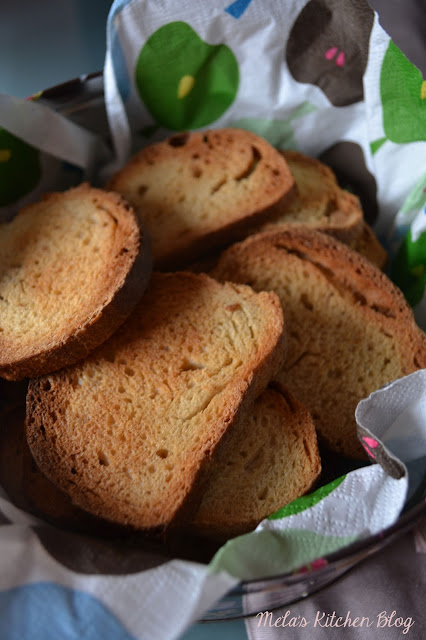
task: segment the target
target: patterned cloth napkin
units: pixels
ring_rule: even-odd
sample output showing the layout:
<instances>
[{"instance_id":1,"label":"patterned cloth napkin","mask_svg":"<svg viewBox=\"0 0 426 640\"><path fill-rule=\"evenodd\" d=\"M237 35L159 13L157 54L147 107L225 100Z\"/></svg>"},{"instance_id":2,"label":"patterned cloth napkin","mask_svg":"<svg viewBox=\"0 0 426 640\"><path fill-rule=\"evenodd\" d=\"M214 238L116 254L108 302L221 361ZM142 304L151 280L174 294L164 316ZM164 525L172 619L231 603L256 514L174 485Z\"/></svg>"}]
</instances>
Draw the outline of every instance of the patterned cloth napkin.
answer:
<instances>
[{"instance_id":1,"label":"patterned cloth napkin","mask_svg":"<svg viewBox=\"0 0 426 640\"><path fill-rule=\"evenodd\" d=\"M293 148L319 157L334 168L342 184L359 195L367 218L391 253L391 274L413 306L419 323L426 328L426 222L426 85L420 73L388 37L365 0L254 0L183 2L138 0L115 0L107 24L108 37L104 73L106 106L113 149L87 128L74 124L33 100L0 98L0 216L6 217L47 189L63 188L87 178L101 183L137 149L179 130L236 125L261 134L277 147ZM156 557L140 550L129 556L99 541L57 531L13 506L3 492L0 499L3 520L0 530L0 638L72 637L175 638L239 580L285 572L313 571L327 564L327 554L368 536L377 534L397 520L403 508L424 498L426 442L426 378L423 370L376 392L358 406L359 435L374 464L347 474L307 497L301 498L260 524L254 533L235 539L218 551L210 566Z\"/></svg>"}]
</instances>

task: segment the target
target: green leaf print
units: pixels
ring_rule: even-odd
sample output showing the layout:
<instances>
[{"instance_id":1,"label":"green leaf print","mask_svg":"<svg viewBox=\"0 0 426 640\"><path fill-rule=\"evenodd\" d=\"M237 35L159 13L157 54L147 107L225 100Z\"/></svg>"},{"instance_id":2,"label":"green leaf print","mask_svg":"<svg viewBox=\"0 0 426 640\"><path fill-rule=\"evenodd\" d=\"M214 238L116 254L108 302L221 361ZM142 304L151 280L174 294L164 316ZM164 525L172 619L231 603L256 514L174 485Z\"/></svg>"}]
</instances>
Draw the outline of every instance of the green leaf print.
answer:
<instances>
[{"instance_id":1,"label":"green leaf print","mask_svg":"<svg viewBox=\"0 0 426 640\"><path fill-rule=\"evenodd\" d=\"M312 562L348 545L357 539L357 535L338 536L328 536L301 529L291 529L284 531L260 531L233 538L220 548L213 558L209 566L210 571L214 573L225 571L243 580L255 579L261 577L275 576L281 573L292 571Z\"/></svg>"},{"instance_id":2,"label":"green leaf print","mask_svg":"<svg viewBox=\"0 0 426 640\"><path fill-rule=\"evenodd\" d=\"M297 499L280 509L270 516L269 519L278 519L293 515L312 507L331 493L343 482L347 475L344 475L327 484L310 494Z\"/></svg>"},{"instance_id":3,"label":"green leaf print","mask_svg":"<svg viewBox=\"0 0 426 640\"><path fill-rule=\"evenodd\" d=\"M413 243L411 231L409 231L406 236L392 264L391 273L391 278L399 287L403 292L409 303L413 306L419 303L423 296L426 288L426 232L423 232L417 240Z\"/></svg>"},{"instance_id":4,"label":"green leaf print","mask_svg":"<svg viewBox=\"0 0 426 640\"><path fill-rule=\"evenodd\" d=\"M426 172L416 184L414 188L408 195L401 208L401 213L404 215L408 215L413 213L413 212L417 214L418 211L424 207L426 207Z\"/></svg>"},{"instance_id":5,"label":"green leaf print","mask_svg":"<svg viewBox=\"0 0 426 640\"><path fill-rule=\"evenodd\" d=\"M394 44L391 40L382 64L380 83L380 89L383 112L383 126L387 138L396 143L406 143L417 141L426 140L426 83L423 79L421 72L414 66Z\"/></svg>"},{"instance_id":6,"label":"green leaf print","mask_svg":"<svg viewBox=\"0 0 426 640\"><path fill-rule=\"evenodd\" d=\"M239 70L237 60L229 47L223 44L211 45L201 39L191 26L183 22L173 22L163 26L153 33L141 49L136 65L135 78L139 94L155 121L164 127L173 130L197 129L206 126L219 118L229 107L236 97L239 81Z\"/></svg>"},{"instance_id":7,"label":"green leaf print","mask_svg":"<svg viewBox=\"0 0 426 640\"><path fill-rule=\"evenodd\" d=\"M386 141L388 139L385 137L383 137L371 143L370 144L371 153L374 155L381 147Z\"/></svg>"},{"instance_id":8,"label":"green leaf print","mask_svg":"<svg viewBox=\"0 0 426 640\"><path fill-rule=\"evenodd\" d=\"M234 122L230 126L247 130L252 132L266 139L273 147L284 149L298 149L294 136L293 121L303 117L317 110L316 106L306 100L295 108L288 118L283 120L278 120L259 118L244 118Z\"/></svg>"}]
</instances>

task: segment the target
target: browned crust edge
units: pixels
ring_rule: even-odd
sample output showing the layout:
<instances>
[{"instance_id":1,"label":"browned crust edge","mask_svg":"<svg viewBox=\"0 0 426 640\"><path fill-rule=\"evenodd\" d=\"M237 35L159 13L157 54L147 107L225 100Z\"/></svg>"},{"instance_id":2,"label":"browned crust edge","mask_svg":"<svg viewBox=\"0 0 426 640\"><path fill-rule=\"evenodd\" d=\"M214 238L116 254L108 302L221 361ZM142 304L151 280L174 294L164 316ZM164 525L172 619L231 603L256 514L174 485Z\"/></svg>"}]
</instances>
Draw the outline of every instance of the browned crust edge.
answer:
<instances>
[{"instance_id":1,"label":"browned crust edge","mask_svg":"<svg viewBox=\"0 0 426 640\"><path fill-rule=\"evenodd\" d=\"M206 523L193 521L187 528L190 533L215 540L219 542L224 542L228 539L254 530L259 523L258 519L243 522L230 519L226 524L215 526L211 523ZM315 485L320 475L322 470L317 438L314 426L312 421L312 425L314 439L311 443L310 453L312 457L311 461L312 477L310 481L306 483L299 493L299 497L308 493ZM289 406L305 415L305 417L310 416L308 410L279 382L274 380L269 383L268 387L283 397Z\"/></svg>"},{"instance_id":2,"label":"browned crust edge","mask_svg":"<svg viewBox=\"0 0 426 640\"><path fill-rule=\"evenodd\" d=\"M372 322L385 331L390 329L395 337L395 341L406 354L406 373L426 367L426 335L416 324L413 312L400 289L378 268L366 258L331 236L305 227L290 226L285 229L260 233L250 237L240 243L235 245L222 255L217 265L212 271L212 275L222 281L236 277L236 281L245 281L238 277L239 254L246 256L259 252L267 256L272 246L287 253L292 253L314 264L329 280L331 285L351 297L358 314L364 317L364 323ZM351 448L339 452L356 459L365 459L365 453L358 443ZM334 448L332 443L327 440L328 447ZM319 437L324 438L323 434L319 433Z\"/></svg>"},{"instance_id":3,"label":"browned crust edge","mask_svg":"<svg viewBox=\"0 0 426 640\"><path fill-rule=\"evenodd\" d=\"M363 213L359 198L355 195L341 188L333 171L318 159L294 150L279 150L286 161L297 163L302 166L315 167L316 172L335 184L335 208L330 211L327 223L313 225L312 228L330 235L347 244L355 240L363 231ZM273 206L270 223L258 231L278 230L288 224L292 226L298 223L286 223L284 219L285 215L285 207L280 202ZM297 194L297 182L294 188ZM283 219L274 222L274 218ZM290 172L292 166L289 164Z\"/></svg>"},{"instance_id":4,"label":"browned crust edge","mask_svg":"<svg viewBox=\"0 0 426 640\"><path fill-rule=\"evenodd\" d=\"M222 415L220 425L215 426L213 430L217 434L216 441L206 449L201 463L193 476L180 505L177 505L172 518L166 525L142 528L133 522L122 523L153 537L164 536L178 524L191 518L201 501L214 453L224 435L238 417L250 408L253 401L279 371L284 363L286 346L282 308L278 298L274 293L262 292L256 295L269 301L270 313L275 309L275 325L278 321L277 331L270 333L261 358L244 374L244 378L234 382L232 391L236 400ZM55 410L53 397L61 387L61 379L66 380L68 370L64 369L52 375L30 380L27 397L26 436L33 457L44 475L71 498L74 504L94 515L116 523L113 512L100 511L98 505L90 501L80 488L76 487L71 469L73 461L69 460L67 466L59 456L52 455L52 451L42 436L45 424L49 424L51 412ZM204 274L197 276L186 272L185 277L211 279Z\"/></svg>"},{"instance_id":5,"label":"browned crust edge","mask_svg":"<svg viewBox=\"0 0 426 640\"><path fill-rule=\"evenodd\" d=\"M83 325L76 328L65 340L46 350L24 356L18 360L0 363L0 376L12 381L18 381L28 377L38 377L74 363L88 355L92 350L107 339L127 318L141 297L149 281L152 265L152 258L149 238L130 205L118 194L95 189L85 183L75 189L86 190L103 199L107 198L112 204L122 230L116 239L115 255L109 267L110 273L114 274L108 297L101 305L88 311L87 320ZM52 193L45 198L56 198L62 194Z\"/></svg>"},{"instance_id":6,"label":"browned crust edge","mask_svg":"<svg viewBox=\"0 0 426 640\"><path fill-rule=\"evenodd\" d=\"M379 269L363 256L340 241L327 234L297 224L283 229L258 233L229 248L220 258L211 275L221 281L225 280L224 275L228 270L233 254L237 256L241 252L245 253L253 249L257 251L263 246L267 249L271 244L290 253L293 252L322 269L336 285L340 282L349 290L354 292L356 302L360 309L378 318L383 315L398 321L403 320L413 329L417 337L420 330L415 323L413 313L400 289Z\"/></svg>"},{"instance_id":7,"label":"browned crust edge","mask_svg":"<svg viewBox=\"0 0 426 640\"><path fill-rule=\"evenodd\" d=\"M274 214L274 207L278 200L283 207L295 196L296 188L294 179L283 156L264 139L249 131L242 129L223 128L197 132L176 134L163 141L147 147L135 154L124 168L111 178L106 187L113 190L119 188L121 176L127 172L136 170L139 164L149 162L152 157L159 158L170 153L174 147L178 154L181 147L185 149L188 140L191 148L210 135L219 134L224 137L228 135L243 137L253 146L261 146L264 154L262 158L265 168L270 169L277 165L282 174L283 187L279 188L274 184L273 194L269 192L262 197L267 200L268 204L260 206L252 201L246 208L239 211L237 220L231 221L227 225L209 232L195 233L188 235L187 243L183 246L171 251L166 255L155 257L155 268L164 271L183 268L187 264L198 259L207 251L223 248L235 241L243 238L250 232L254 223L261 224L268 221ZM170 141L179 139L186 140L183 144L170 145Z\"/></svg>"},{"instance_id":8,"label":"browned crust edge","mask_svg":"<svg viewBox=\"0 0 426 640\"><path fill-rule=\"evenodd\" d=\"M374 230L365 221L364 223L360 235L349 243L348 243L351 248L360 253L381 270L385 270L388 262L388 255L385 249L380 242L375 234Z\"/></svg>"},{"instance_id":9,"label":"browned crust edge","mask_svg":"<svg viewBox=\"0 0 426 640\"><path fill-rule=\"evenodd\" d=\"M274 214L273 206L266 209L246 214L244 218L235 222L229 224L218 230L192 237L191 244L184 248L171 253L166 257L155 260L155 268L162 271L184 268L189 264L196 261L204 255L215 250L220 251L224 250L234 243L243 239L253 232L252 226L255 220L256 225L269 221ZM291 189L281 198L281 202L290 203L296 192L294 184Z\"/></svg>"}]
</instances>

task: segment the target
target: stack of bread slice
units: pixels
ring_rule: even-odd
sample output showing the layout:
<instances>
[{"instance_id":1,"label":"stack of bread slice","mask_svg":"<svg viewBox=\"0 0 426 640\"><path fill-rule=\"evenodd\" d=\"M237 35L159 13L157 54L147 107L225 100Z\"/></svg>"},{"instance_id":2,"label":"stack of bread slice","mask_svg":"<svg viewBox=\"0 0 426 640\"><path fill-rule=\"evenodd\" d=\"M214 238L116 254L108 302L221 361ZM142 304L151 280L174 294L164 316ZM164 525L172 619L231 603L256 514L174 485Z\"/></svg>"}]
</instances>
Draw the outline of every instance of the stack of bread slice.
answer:
<instances>
[{"instance_id":1,"label":"stack of bread slice","mask_svg":"<svg viewBox=\"0 0 426 640\"><path fill-rule=\"evenodd\" d=\"M142 226L131 204L115 193L84 186L62 194L52 194L24 210L1 230L6 254L2 299L10 317L5 317L2 376L15 380L30 377L26 406L26 435L30 450L24 448L19 484L38 511L49 511L54 520L60 514L79 515L78 506L93 515L152 534L192 521L217 464L234 458L232 434L252 423L254 406L264 406L265 417L253 421L258 430L262 420L271 425L260 437L270 463L279 443L275 472L279 475L292 430L290 422L299 416L299 407L267 399L285 396L266 387L283 366L286 339L282 309L274 293L255 293L250 287L219 283L207 276L181 272L150 274L149 252ZM189 173L193 180L186 193L201 185L198 202L208 199L190 237L192 244L204 246L203 235L215 246L222 234L233 236L252 219L265 220L271 204L290 198L295 183L282 156L260 138L243 132L226 131L190 137L187 156L172 159L177 173ZM277 495L277 502L265 501L264 508L249 519L246 513L232 530L216 522L215 532L229 535L255 526L256 522L312 486L320 471L315 429L309 414L300 408L300 442L310 448L308 457L303 446L288 459L302 469L300 480ZM172 175L168 150L182 150L185 135L159 145L158 169L161 175ZM198 150L209 184L205 184L194 166ZM178 234L165 234L173 256L181 252L176 250ZM221 167L225 144L232 147L234 156ZM289 421L288 437L271 435L272 428L282 431ZM20 336L28 337L22 356L17 347ZM250 446L245 453L253 465L253 452ZM13 409L8 415L12 423L18 420ZM151 230L155 256L157 233ZM231 195L238 204L231 213ZM146 153L157 157L158 147ZM29 470L29 459L38 465ZM259 448L259 434L252 446Z\"/></svg>"},{"instance_id":2,"label":"stack of bread slice","mask_svg":"<svg viewBox=\"0 0 426 640\"><path fill-rule=\"evenodd\" d=\"M288 150L281 152L288 165L296 183L296 195L289 204L278 202L273 208L271 220L263 225L256 230L276 230L283 226L296 224L306 226L332 235L366 257L382 270L385 266L387 261L387 254L368 223L365 221L358 197L344 189L340 188L335 175L330 168L318 160L296 151Z\"/></svg>"},{"instance_id":3,"label":"stack of bread slice","mask_svg":"<svg viewBox=\"0 0 426 640\"><path fill-rule=\"evenodd\" d=\"M109 182L108 191L83 186L33 204L0 229L0 246L4 248L0 278L0 308L3 312L0 336L0 376L13 380L30 377L26 402L26 463L37 464L17 482L37 510L54 519L62 512L68 523L84 514L153 535L183 531L224 539L254 529L258 522L313 487L322 469L316 436L344 457L362 458L353 414L357 401L384 383L426 365L426 341L402 296L381 271L385 254L365 221L357 198L339 188L333 172L317 161L295 152L279 152L259 137L243 130L220 129L206 132L180 134L142 150ZM191 272L193 260L202 261L212 251L216 267L208 274ZM152 242L153 273L147 235ZM27 478L34 477L33 490L29 491ZM44 490L52 499L36 499Z\"/></svg>"},{"instance_id":4,"label":"stack of bread slice","mask_svg":"<svg viewBox=\"0 0 426 640\"><path fill-rule=\"evenodd\" d=\"M249 284L256 290L274 291L279 296L285 315L288 333L288 350L286 362L278 377L311 412L320 438L334 451L353 458L363 458L365 454L357 438L355 412L357 403L372 392L389 382L426 366L426 336L416 324L412 312L403 296L382 271L358 253L326 234L299 226L290 226L274 232L264 232L252 236L225 251L213 272L215 278Z\"/></svg>"},{"instance_id":5,"label":"stack of bread slice","mask_svg":"<svg viewBox=\"0 0 426 640\"><path fill-rule=\"evenodd\" d=\"M271 221L264 224L257 230L275 229L285 224L300 224L326 232L345 242L350 242L359 236L363 223L363 213L361 209L359 199L354 195L339 187L336 177L331 169L318 160L293 150L285 150L281 152L288 165L296 183L297 191L296 196L288 205L279 203L275 205Z\"/></svg>"},{"instance_id":6,"label":"stack of bread slice","mask_svg":"<svg viewBox=\"0 0 426 640\"><path fill-rule=\"evenodd\" d=\"M128 164L109 181L109 188L122 194L132 205L152 237L155 269L175 269L205 259L206 254L216 256L226 246L255 232L291 224L302 224L330 234L364 254L380 268L386 266L387 254L364 218L358 197L339 187L336 177L331 169L318 160L296 151L282 151L278 153L264 140L246 131L234 129L222 129L208 132L176 135L161 143L150 145L134 156Z\"/></svg>"},{"instance_id":7,"label":"stack of bread slice","mask_svg":"<svg viewBox=\"0 0 426 640\"><path fill-rule=\"evenodd\" d=\"M271 218L273 205L290 202L295 190L294 179L284 158L263 139L247 131L236 129L221 129L205 132L178 134L165 141L147 147L133 157L129 163L109 181L109 188L122 194L132 205L142 220L152 239L155 269L175 269L203 257L206 252L222 247L234 240L246 236L251 224L260 224Z\"/></svg>"},{"instance_id":8,"label":"stack of bread slice","mask_svg":"<svg viewBox=\"0 0 426 640\"><path fill-rule=\"evenodd\" d=\"M27 436L33 455L47 477L68 493L75 503L98 516L153 533L188 518L204 489L213 456L232 425L241 420L251 404L283 364L283 314L277 298L273 293L254 293L251 288L232 284L220 284L207 276L178 272L167 274L154 273L147 292L125 325L87 358L71 367L30 382L27 403L31 410L27 420Z\"/></svg>"}]
</instances>

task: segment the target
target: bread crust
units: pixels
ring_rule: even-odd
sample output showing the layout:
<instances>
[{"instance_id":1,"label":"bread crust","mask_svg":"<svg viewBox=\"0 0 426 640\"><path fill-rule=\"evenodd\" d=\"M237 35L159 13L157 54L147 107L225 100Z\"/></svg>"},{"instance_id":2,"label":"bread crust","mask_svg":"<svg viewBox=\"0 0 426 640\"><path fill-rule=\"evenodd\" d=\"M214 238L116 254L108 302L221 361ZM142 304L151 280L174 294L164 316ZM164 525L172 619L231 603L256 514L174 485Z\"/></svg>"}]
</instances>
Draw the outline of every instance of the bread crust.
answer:
<instances>
[{"instance_id":1,"label":"bread crust","mask_svg":"<svg viewBox=\"0 0 426 640\"><path fill-rule=\"evenodd\" d=\"M215 449L224 435L282 367L285 347L282 309L274 293L255 294L248 286L221 285L207 276L187 273L165 274L155 273L146 294L126 323L106 342L81 363L30 382L27 397L27 438L33 456L45 476L69 495L75 504L100 517L155 535L192 516L201 498ZM235 352L228 353L223 330L240 343ZM242 327L247 305L254 323L251 329Z\"/></svg>"},{"instance_id":2,"label":"bread crust","mask_svg":"<svg viewBox=\"0 0 426 640\"><path fill-rule=\"evenodd\" d=\"M348 243L351 248L361 254L381 270L385 270L388 260L388 254L377 238L372 228L366 223L366 222L365 221L360 235L350 242Z\"/></svg>"},{"instance_id":3,"label":"bread crust","mask_svg":"<svg viewBox=\"0 0 426 640\"><path fill-rule=\"evenodd\" d=\"M223 540L252 531L264 519L293 500L308 492L314 485L321 471L321 463L314 424L311 416L304 406L295 399L282 384L273 381L256 400L249 416L245 416L223 440L216 455L209 483L197 512L190 526L190 531L206 537Z\"/></svg>"},{"instance_id":4,"label":"bread crust","mask_svg":"<svg viewBox=\"0 0 426 640\"><path fill-rule=\"evenodd\" d=\"M64 193L53 193L46 195L42 201L24 208L9 225L19 225L22 217L33 216L47 205L54 213L44 224L54 224L56 212L67 206L78 206L79 202L87 206L88 201L106 220L113 217L115 229L111 245L99 248L105 253L102 278L93 282L93 294L82 314L74 311L67 315L67 310L61 301L54 312L64 315L60 328L41 340L35 332L32 340L25 345L14 337L13 331L0 333L0 376L10 380L20 380L26 377L37 377L73 363L83 358L112 334L126 319L142 295L148 283L152 261L149 239L129 204L118 194L93 188L86 183ZM25 254L19 276L25 284L37 269L28 250ZM49 294L52 300L52 291L40 290L39 295L45 300ZM32 233L42 235L42 229L33 228ZM75 269L79 269L77 247ZM43 324L49 323L49 317L44 317ZM87 272L87 281L90 282L91 274ZM19 232L16 239L19 247ZM58 269L58 262L53 267Z\"/></svg>"},{"instance_id":5,"label":"bread crust","mask_svg":"<svg viewBox=\"0 0 426 640\"><path fill-rule=\"evenodd\" d=\"M126 166L110 180L108 187L121 193L132 203L153 238L154 268L163 270L179 268L203 256L206 251L225 246L246 235L254 221L261 223L270 218L270 208L279 201L285 204L294 196L294 180L282 155L266 141L253 133L240 129L219 129L209 131L177 134L162 142L148 146L133 157Z\"/></svg>"},{"instance_id":6,"label":"bread crust","mask_svg":"<svg viewBox=\"0 0 426 640\"><path fill-rule=\"evenodd\" d=\"M285 224L305 224L313 228L327 233L347 244L354 240L362 233L363 225L363 214L359 199L351 193L339 187L336 177L332 170L317 159L293 150L282 150L281 152L295 178L297 193L289 204L279 202L273 208L273 218L257 231L275 230Z\"/></svg>"},{"instance_id":7,"label":"bread crust","mask_svg":"<svg viewBox=\"0 0 426 640\"><path fill-rule=\"evenodd\" d=\"M25 434L25 393L22 404L15 407L9 407L5 412L1 412L2 429L0 431L0 482L13 503L20 508L57 526L72 531L104 537L123 535L125 530L103 520L96 518L73 504L67 495L50 482L39 470L29 450Z\"/></svg>"},{"instance_id":8,"label":"bread crust","mask_svg":"<svg viewBox=\"0 0 426 640\"><path fill-rule=\"evenodd\" d=\"M408 374L426 366L426 336L415 323L413 314L402 293L384 274L365 258L331 236L301 227L289 227L280 231L257 234L226 250L212 274L222 281L229 280L250 284L256 290L274 290L279 296L285 312L289 337L287 362L279 378L313 414L319 437L333 450L353 458L363 458L366 454L357 439L354 413L357 402L391 380Z\"/></svg>"}]
</instances>

